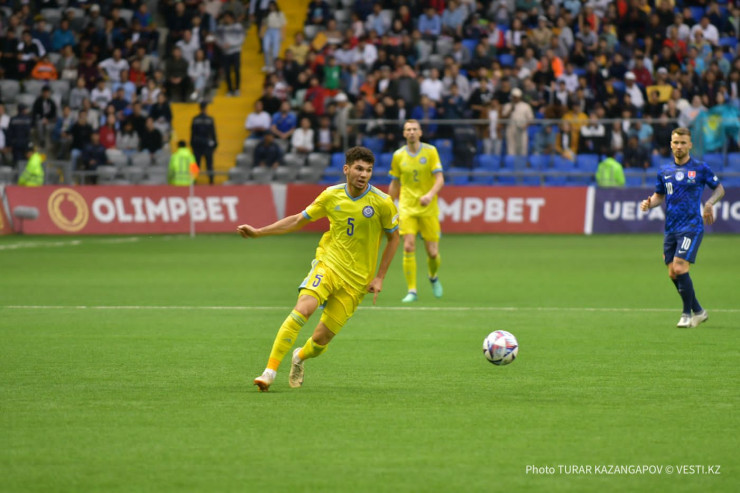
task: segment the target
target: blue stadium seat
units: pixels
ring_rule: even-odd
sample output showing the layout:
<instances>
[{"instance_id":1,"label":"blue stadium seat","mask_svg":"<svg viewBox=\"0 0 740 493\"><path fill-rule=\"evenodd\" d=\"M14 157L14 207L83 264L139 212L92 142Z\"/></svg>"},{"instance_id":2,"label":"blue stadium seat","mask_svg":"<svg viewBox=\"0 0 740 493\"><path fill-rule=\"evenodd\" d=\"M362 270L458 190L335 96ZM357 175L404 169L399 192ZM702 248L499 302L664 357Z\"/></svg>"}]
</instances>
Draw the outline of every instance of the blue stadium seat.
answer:
<instances>
[{"instance_id":1,"label":"blue stadium seat","mask_svg":"<svg viewBox=\"0 0 740 493\"><path fill-rule=\"evenodd\" d=\"M732 48L734 50L737 48L738 44L738 39L735 37L721 37L719 40L719 46L724 47L728 46Z\"/></svg>"},{"instance_id":2,"label":"blue stadium seat","mask_svg":"<svg viewBox=\"0 0 740 493\"><path fill-rule=\"evenodd\" d=\"M517 179L513 172L509 171L500 171L497 175L495 180L497 185L508 186L512 186L517 185Z\"/></svg>"},{"instance_id":3,"label":"blue stadium seat","mask_svg":"<svg viewBox=\"0 0 740 493\"><path fill-rule=\"evenodd\" d=\"M625 83L622 81L618 80L614 80L612 83L613 89L619 93L623 93L625 90Z\"/></svg>"},{"instance_id":4,"label":"blue stadium seat","mask_svg":"<svg viewBox=\"0 0 740 493\"><path fill-rule=\"evenodd\" d=\"M384 143L384 139L380 138L368 137L362 137L362 146L366 147L372 151L376 155L383 153Z\"/></svg>"},{"instance_id":5,"label":"blue stadium seat","mask_svg":"<svg viewBox=\"0 0 740 493\"><path fill-rule=\"evenodd\" d=\"M438 153L443 167L449 167L454 164L453 149L453 144L451 139L433 139L430 143L437 148Z\"/></svg>"},{"instance_id":6,"label":"blue stadium seat","mask_svg":"<svg viewBox=\"0 0 740 493\"><path fill-rule=\"evenodd\" d=\"M469 183L472 185L494 185L494 178L493 174L489 171L483 170L478 170L470 173L470 179Z\"/></svg>"},{"instance_id":7,"label":"blue stadium seat","mask_svg":"<svg viewBox=\"0 0 740 493\"><path fill-rule=\"evenodd\" d=\"M688 8L692 11L693 22L698 23L704 15L705 11L705 7L697 6L691 6Z\"/></svg>"},{"instance_id":8,"label":"blue stadium seat","mask_svg":"<svg viewBox=\"0 0 740 493\"><path fill-rule=\"evenodd\" d=\"M469 182L469 169L456 167L451 167L448 171L448 177L450 180L452 185L467 185Z\"/></svg>"},{"instance_id":9,"label":"blue stadium seat","mask_svg":"<svg viewBox=\"0 0 740 493\"><path fill-rule=\"evenodd\" d=\"M724 165L724 157L722 153L707 153L700 159L706 162L713 171L719 171L723 169Z\"/></svg>"},{"instance_id":10,"label":"blue stadium seat","mask_svg":"<svg viewBox=\"0 0 740 493\"><path fill-rule=\"evenodd\" d=\"M624 170L625 176L625 183L627 187L639 187L648 186L652 183L648 183L646 179L646 172L640 169L635 168Z\"/></svg>"},{"instance_id":11,"label":"blue stadium seat","mask_svg":"<svg viewBox=\"0 0 740 493\"><path fill-rule=\"evenodd\" d=\"M468 48L469 51L472 56L475 52L476 47L478 43L478 40L472 39L463 39L462 41L462 45Z\"/></svg>"},{"instance_id":12,"label":"blue stadium seat","mask_svg":"<svg viewBox=\"0 0 740 493\"><path fill-rule=\"evenodd\" d=\"M393 153L382 153L379 158L376 164L376 168L374 173L377 173L378 168L384 168L390 170L392 161Z\"/></svg>"},{"instance_id":13,"label":"blue stadium seat","mask_svg":"<svg viewBox=\"0 0 740 493\"><path fill-rule=\"evenodd\" d=\"M523 172L522 177L522 185L527 186L540 186L541 182L540 171L528 170Z\"/></svg>"},{"instance_id":14,"label":"blue stadium seat","mask_svg":"<svg viewBox=\"0 0 740 493\"><path fill-rule=\"evenodd\" d=\"M651 158L651 168L659 169L664 165L670 163L671 159L670 157L664 157L660 155L653 154Z\"/></svg>"},{"instance_id":15,"label":"blue stadium seat","mask_svg":"<svg viewBox=\"0 0 740 493\"><path fill-rule=\"evenodd\" d=\"M331 155L330 168L337 168L341 169L345 163L345 157L344 153L340 152L336 152Z\"/></svg>"},{"instance_id":16,"label":"blue stadium seat","mask_svg":"<svg viewBox=\"0 0 740 493\"><path fill-rule=\"evenodd\" d=\"M547 169L550 165L552 159L552 155L530 155L529 160L530 168L534 170L543 170Z\"/></svg>"},{"instance_id":17,"label":"blue stadium seat","mask_svg":"<svg viewBox=\"0 0 740 493\"><path fill-rule=\"evenodd\" d=\"M514 64L514 56L510 54L504 53L502 53L498 55L500 65L504 67L512 67Z\"/></svg>"},{"instance_id":18,"label":"blue stadium seat","mask_svg":"<svg viewBox=\"0 0 740 493\"><path fill-rule=\"evenodd\" d=\"M501 165L501 160L499 155L493 155L483 154L478 156L479 167L486 170L496 170L500 169Z\"/></svg>"},{"instance_id":19,"label":"blue stadium seat","mask_svg":"<svg viewBox=\"0 0 740 493\"><path fill-rule=\"evenodd\" d=\"M576 157L576 166L578 169L578 171L595 173L598 167L599 161L599 156L595 154L578 154Z\"/></svg>"},{"instance_id":20,"label":"blue stadium seat","mask_svg":"<svg viewBox=\"0 0 740 493\"><path fill-rule=\"evenodd\" d=\"M523 156L505 155L503 163L503 168L510 170L522 170L526 169L527 165L527 156Z\"/></svg>"},{"instance_id":21,"label":"blue stadium seat","mask_svg":"<svg viewBox=\"0 0 740 493\"><path fill-rule=\"evenodd\" d=\"M568 184L568 177L566 173L569 173L575 171L575 162L569 160L562 157L563 156L556 155L553 159L553 166L550 171L551 172L545 174L545 185L563 186Z\"/></svg>"}]
</instances>

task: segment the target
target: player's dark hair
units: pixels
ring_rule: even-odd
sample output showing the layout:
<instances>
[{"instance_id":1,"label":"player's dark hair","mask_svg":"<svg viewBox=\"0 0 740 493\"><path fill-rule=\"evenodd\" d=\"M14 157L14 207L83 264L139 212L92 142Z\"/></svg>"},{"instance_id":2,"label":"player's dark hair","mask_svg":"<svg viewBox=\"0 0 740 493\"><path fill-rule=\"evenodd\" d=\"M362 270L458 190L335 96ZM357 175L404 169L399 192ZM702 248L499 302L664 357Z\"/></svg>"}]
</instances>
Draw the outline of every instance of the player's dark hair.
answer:
<instances>
[{"instance_id":1,"label":"player's dark hair","mask_svg":"<svg viewBox=\"0 0 740 493\"><path fill-rule=\"evenodd\" d=\"M675 129L674 129L671 134L672 135L678 135L691 137L691 133L690 129L684 127L680 127Z\"/></svg>"},{"instance_id":2,"label":"player's dark hair","mask_svg":"<svg viewBox=\"0 0 740 493\"><path fill-rule=\"evenodd\" d=\"M374 154L368 148L360 146L356 146L347 150L345 154L345 160L346 164L351 166L354 162L359 161L364 161L371 164L374 164L375 160Z\"/></svg>"}]
</instances>

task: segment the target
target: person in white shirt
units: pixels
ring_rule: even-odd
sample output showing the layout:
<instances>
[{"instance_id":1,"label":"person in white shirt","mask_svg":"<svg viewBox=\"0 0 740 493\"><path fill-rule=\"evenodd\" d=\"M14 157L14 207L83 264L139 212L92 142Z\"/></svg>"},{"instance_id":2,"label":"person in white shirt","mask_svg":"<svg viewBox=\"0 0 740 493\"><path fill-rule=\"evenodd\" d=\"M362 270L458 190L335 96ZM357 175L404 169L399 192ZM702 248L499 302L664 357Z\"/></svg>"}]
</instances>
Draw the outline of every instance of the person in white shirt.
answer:
<instances>
[{"instance_id":1,"label":"person in white shirt","mask_svg":"<svg viewBox=\"0 0 740 493\"><path fill-rule=\"evenodd\" d=\"M194 100L203 99L207 88L208 81L210 80L211 70L210 61L205 58L205 54L202 49L198 49L195 54L195 57L193 61L189 63L188 74L193 83L194 91L191 95L191 99Z\"/></svg>"},{"instance_id":2,"label":"person in white shirt","mask_svg":"<svg viewBox=\"0 0 740 493\"><path fill-rule=\"evenodd\" d=\"M358 44L356 48L358 54L358 58L361 63L363 63L365 68L369 70L378 58L378 52L376 46L371 43L367 43L365 36L359 39Z\"/></svg>"},{"instance_id":3,"label":"person in white shirt","mask_svg":"<svg viewBox=\"0 0 740 493\"><path fill-rule=\"evenodd\" d=\"M262 37L263 49L265 66L263 68L265 71L274 69L274 61L278 58L281 45L285 35L285 30L287 23L285 15L278 7L276 2L271 1L268 7L268 13L262 24L260 33Z\"/></svg>"},{"instance_id":4,"label":"person in white shirt","mask_svg":"<svg viewBox=\"0 0 740 493\"><path fill-rule=\"evenodd\" d=\"M112 93L109 87L107 87L105 81L101 79L98 81L97 85L91 92L91 101L95 106L101 110L104 110L108 104L112 99Z\"/></svg>"},{"instance_id":5,"label":"person in white shirt","mask_svg":"<svg viewBox=\"0 0 740 493\"><path fill-rule=\"evenodd\" d=\"M291 146L294 153L307 154L314 151L314 132L311 126L311 122L309 118L301 118L300 127L295 130L291 137Z\"/></svg>"},{"instance_id":6,"label":"person in white shirt","mask_svg":"<svg viewBox=\"0 0 740 493\"><path fill-rule=\"evenodd\" d=\"M641 88L635 83L636 77L633 72L627 72L625 75L625 93L630 95L632 104L639 110L645 105L645 99Z\"/></svg>"},{"instance_id":7,"label":"person in white shirt","mask_svg":"<svg viewBox=\"0 0 740 493\"><path fill-rule=\"evenodd\" d=\"M713 46L718 46L719 42L719 32L716 26L712 25L708 17L705 16L701 18L699 23L691 27L690 32L690 42L696 42L696 32L702 32L705 39Z\"/></svg>"},{"instance_id":8,"label":"person in white shirt","mask_svg":"<svg viewBox=\"0 0 740 493\"><path fill-rule=\"evenodd\" d=\"M436 68L431 68L429 72L429 77L425 78L422 83L420 89L420 95L426 95L431 100L438 104L441 101L444 88L444 84L439 78L439 70Z\"/></svg>"},{"instance_id":9,"label":"person in white shirt","mask_svg":"<svg viewBox=\"0 0 740 493\"><path fill-rule=\"evenodd\" d=\"M255 103L253 112L248 115L245 123L245 127L250 133L249 138L261 138L269 131L272 121L270 114L264 111L262 102L258 100Z\"/></svg>"},{"instance_id":10,"label":"person in white shirt","mask_svg":"<svg viewBox=\"0 0 740 493\"><path fill-rule=\"evenodd\" d=\"M192 64L195 59L195 55L196 51L200 48L200 42L198 37L192 35L192 33L189 29L182 32L184 37L175 44L180 48L182 56L189 64Z\"/></svg>"},{"instance_id":11,"label":"person in white shirt","mask_svg":"<svg viewBox=\"0 0 740 493\"><path fill-rule=\"evenodd\" d=\"M565 70L558 79L558 81L564 81L566 90L570 93L575 93L579 85L578 80L578 75L574 73L574 67L572 63L568 62L565 66Z\"/></svg>"},{"instance_id":12,"label":"person in white shirt","mask_svg":"<svg viewBox=\"0 0 740 493\"><path fill-rule=\"evenodd\" d=\"M123 69L127 70L130 68L127 60L122 58L120 48L115 48L111 58L106 59L99 63L98 67L102 77L113 82L120 82L120 73Z\"/></svg>"}]
</instances>

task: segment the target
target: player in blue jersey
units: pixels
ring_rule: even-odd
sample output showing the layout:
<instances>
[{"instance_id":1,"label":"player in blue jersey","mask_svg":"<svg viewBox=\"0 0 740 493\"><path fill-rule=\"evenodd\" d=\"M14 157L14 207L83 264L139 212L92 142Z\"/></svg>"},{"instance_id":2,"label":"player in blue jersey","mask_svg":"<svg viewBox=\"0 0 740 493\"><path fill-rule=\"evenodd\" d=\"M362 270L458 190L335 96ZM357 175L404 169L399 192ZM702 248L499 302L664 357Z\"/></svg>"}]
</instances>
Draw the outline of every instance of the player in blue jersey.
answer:
<instances>
[{"instance_id":1,"label":"player in blue jersey","mask_svg":"<svg viewBox=\"0 0 740 493\"><path fill-rule=\"evenodd\" d=\"M668 268L668 273L683 301L683 311L677 326L681 328L695 327L708 319L708 315L698 302L689 272L690 264L695 262L696 256L703 237L704 223L711 225L715 220L713 207L724 195L724 189L718 178L707 164L689 156L692 146L690 130L686 128L678 128L672 131L670 144L674 159L674 163L663 166L659 171L654 194L641 202L640 209L645 212L666 202L666 216L664 240L664 260ZM705 185L714 191L704 205L703 215L701 211L701 197Z\"/></svg>"},{"instance_id":2,"label":"player in blue jersey","mask_svg":"<svg viewBox=\"0 0 740 493\"><path fill-rule=\"evenodd\" d=\"M273 382L279 365L295 342L302 327L321 304L324 308L321 318L316 328L303 347L293 351L289 382L291 387L300 387L303 382L305 360L319 356L356 310L366 293L374 293L374 303L382 287L383 281L400 241L398 229L399 217L392 198L369 184L373 169L374 157L371 151L363 147L353 147L346 152L344 170L347 183L326 188L303 212L285 218L265 227L257 228L246 224L238 227L239 234L245 238L255 238L297 231L309 223L324 217L329 218L330 228L322 237L309 273L299 287L298 301L279 329L274 341L265 371L253 381L260 391L267 391ZM376 272L378 255L383 235L388 239Z\"/></svg>"}]
</instances>

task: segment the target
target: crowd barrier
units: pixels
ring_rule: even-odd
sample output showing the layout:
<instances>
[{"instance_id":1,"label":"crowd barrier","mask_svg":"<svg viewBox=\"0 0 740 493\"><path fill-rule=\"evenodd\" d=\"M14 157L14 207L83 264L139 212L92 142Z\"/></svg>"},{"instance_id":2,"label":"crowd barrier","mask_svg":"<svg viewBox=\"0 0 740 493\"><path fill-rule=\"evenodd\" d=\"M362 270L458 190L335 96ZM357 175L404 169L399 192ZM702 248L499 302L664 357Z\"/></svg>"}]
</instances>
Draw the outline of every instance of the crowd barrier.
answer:
<instances>
[{"instance_id":1,"label":"crowd barrier","mask_svg":"<svg viewBox=\"0 0 740 493\"><path fill-rule=\"evenodd\" d=\"M266 225L282 217L302 211L325 187L320 185L290 185L251 185L220 187L194 187L192 196L187 187L153 186L82 186L78 187L48 186L33 188L11 186L0 188L0 234L18 233L47 235L184 234L194 229L196 233L232 233L239 224ZM606 233L658 233L663 231L664 213L661 207L645 213L639 210L639 202L652 193L650 188L603 189L592 187L465 187L446 186L438 198L443 233L601 234ZM715 205L717 223L707 227L707 232L740 233L740 188L729 188L724 199ZM38 217L34 220L13 218L18 206L38 209ZM307 225L306 231L325 231L326 219ZM705 200L711 191L705 189Z\"/></svg>"}]
</instances>

